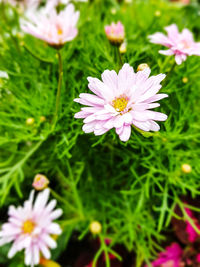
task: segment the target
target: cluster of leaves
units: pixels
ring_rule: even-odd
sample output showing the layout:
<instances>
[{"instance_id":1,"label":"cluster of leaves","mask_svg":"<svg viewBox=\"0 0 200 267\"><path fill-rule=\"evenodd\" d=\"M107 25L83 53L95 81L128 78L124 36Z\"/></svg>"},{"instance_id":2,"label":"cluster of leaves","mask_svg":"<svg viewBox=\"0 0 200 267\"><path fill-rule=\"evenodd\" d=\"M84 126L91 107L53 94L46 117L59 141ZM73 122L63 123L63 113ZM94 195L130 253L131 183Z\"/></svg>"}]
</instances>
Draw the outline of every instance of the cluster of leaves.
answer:
<instances>
[{"instance_id":1,"label":"cluster of leaves","mask_svg":"<svg viewBox=\"0 0 200 267\"><path fill-rule=\"evenodd\" d=\"M97 220L103 225L100 239L109 238L113 241L107 248L102 240L100 250L108 254L116 243L122 244L130 251L136 251L136 266L140 266L144 260L148 263L157 250L162 239L161 231L169 226L175 205L183 206L180 200L182 195L190 195L194 198L199 195L200 153L200 122L199 91L200 85L199 72L200 62L198 57L192 57L180 66L176 67L164 84L162 92L169 94L169 98L162 101L162 107L158 110L169 115L167 122L161 124L161 132L142 134L134 129L128 143L122 143L113 130L99 138L91 134L85 135L82 130L82 121L74 119L74 115L81 107L72 101L82 92L87 92L87 76L99 77L105 69L120 69L114 58L114 52L104 34L104 25L120 19L125 26L127 43L127 51L122 60L129 63L136 69L138 64L146 62L151 68L153 74L168 73L174 62L173 57L167 57L158 54L159 47L148 42L147 36L157 31L162 31L165 26L176 22L180 29L187 27L193 31L196 39L200 39L200 7L195 1L192 5L181 8L167 1L149 0L133 1L132 4L118 3L113 0L98 0L87 3L75 3L81 14L79 25L79 35L73 42L66 44L61 51L64 65L61 102L62 108L56 128L52 129L52 119L54 114L57 85L58 67L56 50L30 36L24 36L19 27L19 16L15 9L1 4L0 39L0 69L8 73L10 79L0 79L0 185L1 223L7 219L7 209L10 204L19 204L28 197L34 175L41 172L49 178L52 196L57 199L64 212L61 222L63 234L58 241L59 245L52 257L57 258L63 250L67 250L67 244L73 232L78 231L80 241L88 233L90 221ZM189 163L192 167L191 174L184 174L181 170L182 163ZM11 267L15 260L10 264L5 256L6 248L0 252L0 260ZM26 125L27 118L34 118L34 124ZM189 78L187 84L182 81L183 77ZM156 10L160 10L160 16L155 16ZM45 116L46 120L41 120L41 116ZM106 265L111 266L108 259ZM23 257L21 263L23 267Z\"/></svg>"}]
</instances>

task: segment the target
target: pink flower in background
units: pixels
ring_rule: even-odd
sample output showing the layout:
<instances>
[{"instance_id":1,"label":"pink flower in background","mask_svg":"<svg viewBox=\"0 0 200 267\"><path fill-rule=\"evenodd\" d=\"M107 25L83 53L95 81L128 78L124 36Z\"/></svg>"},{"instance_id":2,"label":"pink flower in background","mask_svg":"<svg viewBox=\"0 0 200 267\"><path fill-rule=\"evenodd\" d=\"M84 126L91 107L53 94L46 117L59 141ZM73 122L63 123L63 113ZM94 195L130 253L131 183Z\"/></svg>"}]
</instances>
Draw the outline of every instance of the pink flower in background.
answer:
<instances>
[{"instance_id":1,"label":"pink flower in background","mask_svg":"<svg viewBox=\"0 0 200 267\"><path fill-rule=\"evenodd\" d=\"M192 33L187 29L183 29L183 31L179 33L177 26L173 24L165 28L166 32L167 30L167 36L159 32L149 36L150 42L158 44L160 44L169 48L168 50L161 50L158 52L164 55L175 55L175 60L178 65L179 65L184 61L186 60L187 56L195 55L200 56L200 42L196 42L194 41Z\"/></svg>"},{"instance_id":2,"label":"pink flower in background","mask_svg":"<svg viewBox=\"0 0 200 267\"><path fill-rule=\"evenodd\" d=\"M51 238L50 234L61 235L61 230L58 224L57 224L52 221L61 216L63 210L59 209L54 210L56 204L56 200L52 200L47 204L50 192L49 189L45 189L44 191L38 194L34 204L33 205L34 191L32 191L30 195L29 200L25 201L24 206L16 208L14 206L10 206L8 211L9 217L8 222L2 225L2 229L0 232L0 246L1 246L7 243L14 242L8 254L8 257L11 258L19 251L25 249L25 264L33 266L39 264L40 258L40 251L45 258L49 259L51 255L50 254L49 248L56 248L56 242Z\"/></svg>"},{"instance_id":3,"label":"pink flower in background","mask_svg":"<svg viewBox=\"0 0 200 267\"><path fill-rule=\"evenodd\" d=\"M164 73L156 76L149 77L151 71L149 67L141 71L135 73L132 67L126 63L119 72L118 74L114 71L105 70L102 75L102 81L96 78L88 77L89 84L88 87L94 94L82 93L78 96L81 97L73 100L88 107L82 107L81 111L75 114L75 118L84 118L84 122L83 131L86 133L94 132L95 135L101 135L113 128L114 128L122 141L126 141L130 138L131 132L131 126L132 124L145 131L158 131L161 127L154 121L164 121L168 118L165 114L148 110L160 106L158 103L153 103L168 96L165 94L157 94L161 87L160 83L165 77Z\"/></svg>"},{"instance_id":4,"label":"pink flower in background","mask_svg":"<svg viewBox=\"0 0 200 267\"><path fill-rule=\"evenodd\" d=\"M172 2L176 2L184 4L189 4L190 2L190 0L169 0Z\"/></svg>"},{"instance_id":5,"label":"pink flower in background","mask_svg":"<svg viewBox=\"0 0 200 267\"><path fill-rule=\"evenodd\" d=\"M120 45L124 40L125 36L124 28L123 24L119 21L118 22L116 25L113 21L110 25L105 26L105 32L108 39L111 43L118 44Z\"/></svg>"},{"instance_id":6,"label":"pink flower in background","mask_svg":"<svg viewBox=\"0 0 200 267\"><path fill-rule=\"evenodd\" d=\"M180 266L181 261L181 257L183 252L180 246L176 243L172 243L171 246L167 247L165 251L160 253L158 259L154 261L151 263L153 267L180 267L181 265Z\"/></svg>"},{"instance_id":7,"label":"pink flower in background","mask_svg":"<svg viewBox=\"0 0 200 267\"><path fill-rule=\"evenodd\" d=\"M197 232L195 230L189 221L186 220L186 233L187 231L189 241L193 243L194 242L195 242L198 236ZM192 220L193 218L193 221L197 228L200 230L200 225L199 225L197 220L194 216L192 212L189 208L185 208L185 210L188 215Z\"/></svg>"},{"instance_id":8,"label":"pink flower in background","mask_svg":"<svg viewBox=\"0 0 200 267\"><path fill-rule=\"evenodd\" d=\"M76 25L79 18L79 12L74 10L74 4L70 4L65 7L65 9L58 13L55 8L49 8L41 10L34 12L29 13L29 20L21 20L21 27L23 31L34 36L39 39L43 40L52 46L59 47L72 40L75 38L78 32Z\"/></svg>"},{"instance_id":9,"label":"pink flower in background","mask_svg":"<svg viewBox=\"0 0 200 267\"><path fill-rule=\"evenodd\" d=\"M40 0L24 0L20 1L14 0L3 0L2 2L11 4L13 6L19 6L24 9L36 9L38 6L40 2Z\"/></svg>"}]
</instances>

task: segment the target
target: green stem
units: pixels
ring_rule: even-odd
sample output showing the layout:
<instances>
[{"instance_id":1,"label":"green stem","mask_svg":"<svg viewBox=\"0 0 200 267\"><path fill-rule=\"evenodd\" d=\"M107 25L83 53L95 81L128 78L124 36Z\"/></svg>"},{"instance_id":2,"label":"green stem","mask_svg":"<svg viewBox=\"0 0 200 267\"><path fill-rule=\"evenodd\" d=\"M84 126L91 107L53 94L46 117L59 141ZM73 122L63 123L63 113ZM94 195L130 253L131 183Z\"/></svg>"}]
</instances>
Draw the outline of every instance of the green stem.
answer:
<instances>
[{"instance_id":1,"label":"green stem","mask_svg":"<svg viewBox=\"0 0 200 267\"><path fill-rule=\"evenodd\" d=\"M59 71L58 85L57 89L56 102L56 106L53 122L53 130L55 126L58 118L58 115L60 106L61 90L62 85L63 71L63 67L61 54L59 50L58 51L57 55L58 55Z\"/></svg>"},{"instance_id":2,"label":"green stem","mask_svg":"<svg viewBox=\"0 0 200 267\"><path fill-rule=\"evenodd\" d=\"M114 46L115 50L115 59L117 63L118 67L119 71L120 70L123 64L121 54L119 48L119 46L117 45Z\"/></svg>"},{"instance_id":3,"label":"green stem","mask_svg":"<svg viewBox=\"0 0 200 267\"><path fill-rule=\"evenodd\" d=\"M175 61L174 63L171 67L171 68L167 74L167 75L164 81L163 86L165 86L167 82L174 70L176 65L177 65Z\"/></svg>"},{"instance_id":4,"label":"green stem","mask_svg":"<svg viewBox=\"0 0 200 267\"><path fill-rule=\"evenodd\" d=\"M40 57L32 52L28 46L24 43L23 42L23 46L28 53L36 59L42 62L49 63L51 63L54 62Z\"/></svg>"}]
</instances>

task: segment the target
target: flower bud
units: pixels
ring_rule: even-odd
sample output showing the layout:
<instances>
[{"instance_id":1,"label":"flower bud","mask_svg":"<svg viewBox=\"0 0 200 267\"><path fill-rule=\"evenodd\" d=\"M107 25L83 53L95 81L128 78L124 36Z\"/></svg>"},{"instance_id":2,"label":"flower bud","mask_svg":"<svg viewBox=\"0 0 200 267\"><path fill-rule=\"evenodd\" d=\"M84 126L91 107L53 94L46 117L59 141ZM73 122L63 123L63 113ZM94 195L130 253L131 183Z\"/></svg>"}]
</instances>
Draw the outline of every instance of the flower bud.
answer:
<instances>
[{"instance_id":1,"label":"flower bud","mask_svg":"<svg viewBox=\"0 0 200 267\"><path fill-rule=\"evenodd\" d=\"M27 118L26 122L27 126L28 124L29 126L34 124L35 120L36 119L29 117L31 118Z\"/></svg>"},{"instance_id":2,"label":"flower bud","mask_svg":"<svg viewBox=\"0 0 200 267\"><path fill-rule=\"evenodd\" d=\"M188 78L187 77L183 77L182 82L184 83L188 83Z\"/></svg>"},{"instance_id":3,"label":"flower bud","mask_svg":"<svg viewBox=\"0 0 200 267\"><path fill-rule=\"evenodd\" d=\"M127 49L126 48L127 44L126 46L126 42L124 42L120 45L119 50L121 54L122 54L126 53Z\"/></svg>"},{"instance_id":4,"label":"flower bud","mask_svg":"<svg viewBox=\"0 0 200 267\"><path fill-rule=\"evenodd\" d=\"M49 182L49 181L46 176L45 176L41 174L37 174L34 178L33 184L32 185L35 189L39 191L44 189L48 186Z\"/></svg>"},{"instance_id":5,"label":"flower bud","mask_svg":"<svg viewBox=\"0 0 200 267\"><path fill-rule=\"evenodd\" d=\"M147 63L143 63L139 65L138 64L137 71L142 71L147 68L149 68L148 64Z\"/></svg>"},{"instance_id":6,"label":"flower bud","mask_svg":"<svg viewBox=\"0 0 200 267\"><path fill-rule=\"evenodd\" d=\"M119 21L118 22L116 25L113 21L111 25L109 25L105 26L105 32L108 39L112 44L117 45L121 45L123 43L125 36L124 28L123 24Z\"/></svg>"},{"instance_id":7,"label":"flower bud","mask_svg":"<svg viewBox=\"0 0 200 267\"><path fill-rule=\"evenodd\" d=\"M57 263L57 262L43 258L41 258L40 261L40 265L44 267L60 267L62 266Z\"/></svg>"},{"instance_id":8,"label":"flower bud","mask_svg":"<svg viewBox=\"0 0 200 267\"><path fill-rule=\"evenodd\" d=\"M156 10L154 14L156 17L160 17L161 15L161 11L160 10Z\"/></svg>"},{"instance_id":9,"label":"flower bud","mask_svg":"<svg viewBox=\"0 0 200 267\"><path fill-rule=\"evenodd\" d=\"M181 168L184 173L190 173L192 170L191 166L188 164L182 164Z\"/></svg>"},{"instance_id":10,"label":"flower bud","mask_svg":"<svg viewBox=\"0 0 200 267\"><path fill-rule=\"evenodd\" d=\"M40 118L40 122L42 122L46 121L46 117L45 116L41 116Z\"/></svg>"},{"instance_id":11,"label":"flower bud","mask_svg":"<svg viewBox=\"0 0 200 267\"><path fill-rule=\"evenodd\" d=\"M102 224L101 226L100 222L96 221L93 221L90 225L90 229L91 233L95 234L99 234L100 233L102 229Z\"/></svg>"}]
</instances>

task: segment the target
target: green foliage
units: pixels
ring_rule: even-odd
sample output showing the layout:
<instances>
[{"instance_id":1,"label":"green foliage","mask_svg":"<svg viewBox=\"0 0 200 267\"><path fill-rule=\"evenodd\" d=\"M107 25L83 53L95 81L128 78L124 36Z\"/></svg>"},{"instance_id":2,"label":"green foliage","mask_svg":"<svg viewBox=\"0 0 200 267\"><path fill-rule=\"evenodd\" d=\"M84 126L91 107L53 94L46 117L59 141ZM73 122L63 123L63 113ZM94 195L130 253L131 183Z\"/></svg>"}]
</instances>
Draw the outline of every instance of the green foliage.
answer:
<instances>
[{"instance_id":1,"label":"green foliage","mask_svg":"<svg viewBox=\"0 0 200 267\"><path fill-rule=\"evenodd\" d=\"M64 232L60 244L54 254L55 259L65 249L73 231L78 229L81 240L89 231L90 221L97 220L102 223L101 246L95 259L104 251L106 258L107 266L110 266L108 254L116 243L124 244L128 250L137 252L137 266L140 266L143 260L149 262L151 257L158 251L160 242L163 238L160 231L168 228L175 204L183 206L180 200L182 195L199 196L200 176L200 122L199 91L200 85L199 72L200 62L198 57L191 57L180 66L176 66L173 72L166 80L161 91L168 94L170 98L162 100L158 110L167 114L170 118L164 123L160 123L161 129L158 133L142 134L133 128L130 140L123 144L113 130L100 137L82 133L82 120L74 119L74 115L81 107L72 100L83 92L89 92L87 85L87 76L99 77L105 69L120 69L111 47L104 34L104 26L108 23L119 20L125 25L127 42L127 52L123 57L123 61L130 63L136 70L139 63L148 63L152 70L152 74L168 73L174 62L173 57L168 57L158 54L159 46L149 43L147 36L157 31L163 31L163 27L175 22L180 28L187 27L193 31L196 40L200 40L200 8L194 1L193 5L182 7L161 0L143 1L135 1L131 4L118 4L114 1L101 1L97 0L90 3L75 3L81 14L78 37L74 41L67 43L61 51L63 60L63 78L61 98L62 107L56 127L52 130L52 121L55 110L58 70L57 51L31 36L24 36L19 27L17 11L7 6L1 7L2 18L0 24L0 69L8 73L10 79L0 79L0 88L0 203L4 212L11 203L16 205L28 197L34 175L43 172L49 179L53 197L57 199L64 212L60 222ZM181 170L182 163L189 163L192 167L191 174L184 174ZM0 252L0 261L9 264L3 252ZM35 122L31 125L26 124L26 118L34 118ZM104 243L104 238L109 238L113 241L108 247ZM188 83L183 84L182 77L188 77ZM157 9L162 13L159 17L155 16ZM47 117L44 122L39 121L41 116ZM2 216L2 223L6 220L6 216ZM117 14L112 14L113 7ZM20 261L23 267L23 256Z\"/></svg>"}]
</instances>

